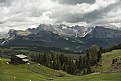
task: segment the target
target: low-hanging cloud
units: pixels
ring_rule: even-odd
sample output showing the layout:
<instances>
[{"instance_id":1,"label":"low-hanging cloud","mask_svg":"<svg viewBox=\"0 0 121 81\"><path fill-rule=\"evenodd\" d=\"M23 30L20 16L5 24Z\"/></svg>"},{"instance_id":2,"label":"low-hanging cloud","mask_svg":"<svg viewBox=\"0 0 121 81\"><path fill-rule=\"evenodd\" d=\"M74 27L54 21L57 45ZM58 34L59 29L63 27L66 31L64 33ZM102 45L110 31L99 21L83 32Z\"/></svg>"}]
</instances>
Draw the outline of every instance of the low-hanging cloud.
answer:
<instances>
[{"instance_id":1,"label":"low-hanging cloud","mask_svg":"<svg viewBox=\"0 0 121 81\"><path fill-rule=\"evenodd\" d=\"M120 17L121 13L121 1L119 0L0 0L0 32L5 32L9 30L7 29L25 29L32 26L33 25L38 25L42 23L49 24L49 23L56 24L60 24L64 22L66 23L64 24L79 24L87 26L92 26L100 24L112 24L113 22L113 25L119 26L121 25L121 21Z\"/></svg>"}]
</instances>

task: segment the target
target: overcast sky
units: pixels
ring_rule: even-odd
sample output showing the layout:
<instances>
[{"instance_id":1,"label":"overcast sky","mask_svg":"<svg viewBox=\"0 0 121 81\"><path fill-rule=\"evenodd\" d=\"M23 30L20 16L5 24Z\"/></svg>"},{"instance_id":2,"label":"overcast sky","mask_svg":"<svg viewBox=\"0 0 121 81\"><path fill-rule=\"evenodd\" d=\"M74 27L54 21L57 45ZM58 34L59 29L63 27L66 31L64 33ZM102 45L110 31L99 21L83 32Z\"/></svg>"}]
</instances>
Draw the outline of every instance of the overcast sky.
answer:
<instances>
[{"instance_id":1,"label":"overcast sky","mask_svg":"<svg viewBox=\"0 0 121 81\"><path fill-rule=\"evenodd\" d=\"M121 0L0 0L0 32L5 32L10 29L25 29L29 27L35 27L39 24L61 24L75 25L77 24L86 26L103 25L107 24L111 25L115 25L119 27L121 27Z\"/></svg>"}]
</instances>

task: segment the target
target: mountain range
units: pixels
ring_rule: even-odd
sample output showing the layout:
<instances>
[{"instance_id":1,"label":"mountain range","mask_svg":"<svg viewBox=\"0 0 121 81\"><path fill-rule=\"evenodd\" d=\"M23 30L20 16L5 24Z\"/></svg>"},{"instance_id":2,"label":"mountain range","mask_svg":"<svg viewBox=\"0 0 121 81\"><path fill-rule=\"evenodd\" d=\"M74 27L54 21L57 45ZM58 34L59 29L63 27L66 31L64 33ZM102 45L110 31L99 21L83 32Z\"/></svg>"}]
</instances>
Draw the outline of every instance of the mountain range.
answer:
<instances>
[{"instance_id":1,"label":"mountain range","mask_svg":"<svg viewBox=\"0 0 121 81\"><path fill-rule=\"evenodd\" d=\"M8 37L3 41L2 41L1 45L6 46L6 45L13 46L15 45L20 46L26 46L30 45L33 46L50 47L58 48L64 50L69 50L75 52L81 52L85 50L91 46L91 45L95 44L99 46L100 47L106 47L110 46L115 45L121 42L121 31L120 29L116 29L108 28L104 26L100 26L90 27L89 28L82 26L74 25L76 26L70 26L62 24L60 25L54 25L48 24L50 25L45 24L41 24L36 28L29 28L26 30L25 31L21 30L9 30L8 35Z\"/></svg>"}]
</instances>

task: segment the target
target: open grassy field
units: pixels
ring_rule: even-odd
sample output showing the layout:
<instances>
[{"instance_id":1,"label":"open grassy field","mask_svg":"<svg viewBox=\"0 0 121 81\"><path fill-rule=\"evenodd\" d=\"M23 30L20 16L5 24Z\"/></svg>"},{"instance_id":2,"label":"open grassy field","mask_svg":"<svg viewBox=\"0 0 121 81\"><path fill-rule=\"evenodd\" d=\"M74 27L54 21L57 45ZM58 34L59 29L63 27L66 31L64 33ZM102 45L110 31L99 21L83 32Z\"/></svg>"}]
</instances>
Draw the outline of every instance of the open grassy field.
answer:
<instances>
[{"instance_id":1,"label":"open grassy field","mask_svg":"<svg viewBox=\"0 0 121 81\"><path fill-rule=\"evenodd\" d=\"M8 64L6 63L10 60L8 59L1 59L0 64L0 81L27 81L31 80L35 81L39 81L43 80L44 81L44 78L47 78L45 76L35 73L29 70L28 67L29 65L24 64L26 65L14 65Z\"/></svg>"},{"instance_id":2,"label":"open grassy field","mask_svg":"<svg viewBox=\"0 0 121 81\"><path fill-rule=\"evenodd\" d=\"M16 65L8 64L7 62L11 61L9 60L11 59L0 58L0 81L50 81L48 80L55 81L121 81L121 72L112 73L98 74L91 74L83 76L73 76L68 74L64 77L57 77L59 76L59 72L56 70L51 69L34 62L30 62L30 64L26 64ZM101 71L105 70L110 67L111 66L109 66L112 61L112 58L115 58L115 55L118 59L119 58L121 57L121 50L116 50L111 52L105 53L103 54L102 63L105 64L100 67L96 68L98 70L96 71L101 70L103 70ZM108 60L108 62L103 62L104 60Z\"/></svg>"},{"instance_id":3,"label":"open grassy field","mask_svg":"<svg viewBox=\"0 0 121 81\"><path fill-rule=\"evenodd\" d=\"M0 81L31 81L29 80L34 81L45 81L49 79L56 78L59 76L59 72L57 71L46 67L38 64L38 63L31 62L30 64L25 64L17 65L7 64L7 62L11 61L8 59L2 58L0 61ZM66 75L69 76L71 75Z\"/></svg>"}]
</instances>

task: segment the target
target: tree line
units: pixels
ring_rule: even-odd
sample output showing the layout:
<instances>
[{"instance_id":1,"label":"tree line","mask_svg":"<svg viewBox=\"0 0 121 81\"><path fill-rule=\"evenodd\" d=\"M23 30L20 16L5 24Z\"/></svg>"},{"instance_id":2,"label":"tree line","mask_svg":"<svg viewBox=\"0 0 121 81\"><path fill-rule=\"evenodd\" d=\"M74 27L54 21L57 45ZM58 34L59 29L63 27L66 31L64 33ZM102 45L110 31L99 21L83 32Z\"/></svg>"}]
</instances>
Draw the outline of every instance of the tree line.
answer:
<instances>
[{"instance_id":1,"label":"tree line","mask_svg":"<svg viewBox=\"0 0 121 81\"><path fill-rule=\"evenodd\" d=\"M41 54L32 54L31 56L32 60L41 64L50 68L58 70L62 70L70 74L75 74L73 75L81 73L82 74L88 74L92 72L91 70L91 66L95 66L93 65L97 64L98 60L99 62L102 56L101 53L101 47L100 49L95 45L91 46L86 52L86 54L80 55L79 58L75 59L73 59L70 57L66 56L63 54L58 54L54 53L48 54L47 53Z\"/></svg>"}]
</instances>

